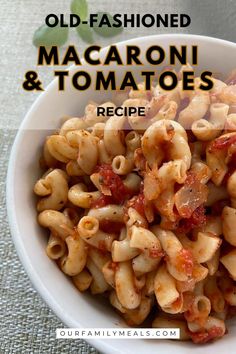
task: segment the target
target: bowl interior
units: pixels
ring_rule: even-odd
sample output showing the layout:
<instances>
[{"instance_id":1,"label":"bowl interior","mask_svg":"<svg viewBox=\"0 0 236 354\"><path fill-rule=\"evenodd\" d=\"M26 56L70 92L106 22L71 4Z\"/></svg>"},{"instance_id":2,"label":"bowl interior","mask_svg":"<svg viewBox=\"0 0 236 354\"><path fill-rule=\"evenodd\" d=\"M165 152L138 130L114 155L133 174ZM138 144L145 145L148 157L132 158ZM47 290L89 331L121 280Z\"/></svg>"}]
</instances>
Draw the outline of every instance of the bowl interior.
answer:
<instances>
[{"instance_id":1,"label":"bowl interior","mask_svg":"<svg viewBox=\"0 0 236 354\"><path fill-rule=\"evenodd\" d=\"M43 142L49 132L58 128L61 123L61 117L65 115L82 116L86 104L91 100L102 102L109 100L112 95L108 92L97 92L92 88L82 92L76 91L71 84L71 80L67 79L65 92L58 92L57 82L53 81L32 107L24 120L13 147L9 166L7 186L7 200L10 225L13 237L19 256L35 287L47 303L64 323L71 327L123 327L124 323L105 301L105 303L96 297L79 293L68 278L58 269L55 263L48 258L45 252L46 240L46 232L38 226L36 220L35 201L32 191L35 182L41 173L39 168L38 161ZM129 44L138 45L143 51L152 45L157 44L167 49L169 45L199 45L199 65L196 71L210 70L223 76L227 75L235 66L236 44L205 37L181 35L159 35L129 41ZM157 349L162 353L169 352L172 348L177 353L187 353L194 348L194 353L200 353L203 347L198 347L186 342L147 340L103 340L89 341L100 350L107 353L130 353L134 351L140 353ZM234 336L236 332L236 322L232 320L229 325L229 334L219 341L206 345L208 353L220 352L224 353L232 348L235 343ZM89 71L93 81L97 70L102 70L106 73L110 70L115 70L118 81L126 71L131 70L138 77L140 71L151 70L147 64L141 67L109 66L100 68L84 64L83 70ZM125 57L125 46L127 42L117 44L124 59ZM81 67L71 67L71 74ZM105 56L107 49L101 51L101 57ZM161 67L151 67L151 69L159 71ZM163 65L168 65L168 59Z\"/></svg>"}]
</instances>

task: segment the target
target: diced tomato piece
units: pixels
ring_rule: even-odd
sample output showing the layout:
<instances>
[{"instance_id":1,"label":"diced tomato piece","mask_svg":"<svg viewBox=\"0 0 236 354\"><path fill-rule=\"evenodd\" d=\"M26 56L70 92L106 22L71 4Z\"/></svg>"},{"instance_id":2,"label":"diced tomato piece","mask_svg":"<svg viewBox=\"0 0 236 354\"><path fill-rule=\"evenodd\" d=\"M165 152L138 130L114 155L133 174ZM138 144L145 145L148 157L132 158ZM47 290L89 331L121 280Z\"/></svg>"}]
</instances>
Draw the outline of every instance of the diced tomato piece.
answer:
<instances>
[{"instance_id":1,"label":"diced tomato piece","mask_svg":"<svg viewBox=\"0 0 236 354\"><path fill-rule=\"evenodd\" d=\"M190 231L194 228L203 226L206 222L205 207L202 205L197 208L194 211L190 217L191 218L184 218L180 220L179 225L177 229L178 232L182 232L186 233Z\"/></svg>"},{"instance_id":2,"label":"diced tomato piece","mask_svg":"<svg viewBox=\"0 0 236 354\"><path fill-rule=\"evenodd\" d=\"M177 254L176 259L176 266L178 270L184 272L187 276L191 276L192 275L194 263L193 256L190 250L184 249L183 249Z\"/></svg>"},{"instance_id":3,"label":"diced tomato piece","mask_svg":"<svg viewBox=\"0 0 236 354\"><path fill-rule=\"evenodd\" d=\"M103 207L110 204L114 204L114 201L112 197L110 196L101 195L100 197L91 203L91 208L98 208Z\"/></svg>"},{"instance_id":4,"label":"diced tomato piece","mask_svg":"<svg viewBox=\"0 0 236 354\"><path fill-rule=\"evenodd\" d=\"M101 183L103 184L110 189L112 196L113 199L115 203L122 203L130 196L130 192L126 186L124 184L120 176L115 173L112 169L111 165L105 164L102 165L97 167L95 171L99 173L101 177Z\"/></svg>"},{"instance_id":5,"label":"diced tomato piece","mask_svg":"<svg viewBox=\"0 0 236 354\"><path fill-rule=\"evenodd\" d=\"M142 192L140 193L132 198L133 199L129 200L126 206L127 208L131 207L135 209L141 216L145 217L145 213L144 202L145 200L144 193Z\"/></svg>"},{"instance_id":6,"label":"diced tomato piece","mask_svg":"<svg viewBox=\"0 0 236 354\"><path fill-rule=\"evenodd\" d=\"M193 212L204 203L206 202L208 194L208 190L207 186L200 181L198 176L193 171L187 172L187 177L183 186L179 189L175 195L175 205L177 209L178 213L181 218L188 219L192 216Z\"/></svg>"},{"instance_id":7,"label":"diced tomato piece","mask_svg":"<svg viewBox=\"0 0 236 354\"><path fill-rule=\"evenodd\" d=\"M232 145L236 143L236 134L231 136L221 137L219 138L214 140L210 145L209 150L211 152L213 152L217 150L223 150L228 148Z\"/></svg>"}]
</instances>

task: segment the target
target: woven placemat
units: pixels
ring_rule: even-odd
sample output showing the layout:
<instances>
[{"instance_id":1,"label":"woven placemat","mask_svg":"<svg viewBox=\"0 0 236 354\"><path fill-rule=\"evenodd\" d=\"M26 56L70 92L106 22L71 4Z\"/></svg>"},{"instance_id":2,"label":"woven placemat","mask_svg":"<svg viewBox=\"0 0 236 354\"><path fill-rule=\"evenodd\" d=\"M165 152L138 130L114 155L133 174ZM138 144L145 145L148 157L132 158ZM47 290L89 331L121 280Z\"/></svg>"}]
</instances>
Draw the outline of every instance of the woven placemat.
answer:
<instances>
[{"instance_id":1,"label":"woven placemat","mask_svg":"<svg viewBox=\"0 0 236 354\"><path fill-rule=\"evenodd\" d=\"M0 47L1 58L0 73L1 88L0 93L0 105L1 109L0 124L0 354L17 353L97 353L97 351L82 340L55 340L55 329L64 326L41 299L33 288L17 256L11 238L7 220L5 198L5 186L7 167L11 148L19 123L38 94L24 92L21 87L24 74L27 70L34 69L37 58L37 51L32 45L32 36L35 29L42 23L45 16L49 13L68 13L69 0L54 0L46 1L24 0L1 0L0 9L1 36ZM143 28L126 30L114 41L146 35L167 32L185 32L209 35L235 41L236 7L235 0L148 0L122 0L118 1L108 0L88 0L92 11L104 10L116 13L120 12L151 13L188 13L192 18L192 24L191 29L180 30L148 29ZM39 72L42 81L46 84L51 81L53 68L41 68ZM77 45L80 51L84 46L83 42L79 42L75 33L70 36L70 43ZM100 45L109 44L109 40L99 41Z\"/></svg>"}]
</instances>

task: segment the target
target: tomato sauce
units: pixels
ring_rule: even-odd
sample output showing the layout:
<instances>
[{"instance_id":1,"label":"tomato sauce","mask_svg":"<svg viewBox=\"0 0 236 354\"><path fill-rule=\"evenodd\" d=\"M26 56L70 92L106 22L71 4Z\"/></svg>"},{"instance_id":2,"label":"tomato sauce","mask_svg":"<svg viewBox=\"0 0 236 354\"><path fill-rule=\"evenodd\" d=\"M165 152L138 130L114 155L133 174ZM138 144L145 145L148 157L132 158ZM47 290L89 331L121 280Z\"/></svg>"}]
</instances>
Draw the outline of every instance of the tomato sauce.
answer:
<instances>
[{"instance_id":1,"label":"tomato sauce","mask_svg":"<svg viewBox=\"0 0 236 354\"><path fill-rule=\"evenodd\" d=\"M194 184L196 181L196 174L194 172L190 171L188 172L187 173L187 177L185 181L185 184L189 186L190 185Z\"/></svg>"},{"instance_id":2,"label":"tomato sauce","mask_svg":"<svg viewBox=\"0 0 236 354\"><path fill-rule=\"evenodd\" d=\"M177 229L177 231L182 233L187 233L196 227L200 227L204 225L206 222L206 220L205 209L203 205L201 205L193 211L192 216L191 214L190 218L184 218L180 220L179 225Z\"/></svg>"},{"instance_id":3,"label":"tomato sauce","mask_svg":"<svg viewBox=\"0 0 236 354\"><path fill-rule=\"evenodd\" d=\"M209 152L213 152L217 150L223 150L229 148L231 145L236 143L236 134L232 136L230 136L222 137L214 140L210 145L209 150Z\"/></svg>"},{"instance_id":4,"label":"tomato sauce","mask_svg":"<svg viewBox=\"0 0 236 354\"><path fill-rule=\"evenodd\" d=\"M156 249L151 249L150 248L149 253L150 258L155 258L153 259L157 258L162 257L164 256L164 252L160 250Z\"/></svg>"},{"instance_id":5,"label":"tomato sauce","mask_svg":"<svg viewBox=\"0 0 236 354\"><path fill-rule=\"evenodd\" d=\"M140 172L145 171L146 167L146 158L144 156L141 148L137 148L134 153L134 162L136 167Z\"/></svg>"},{"instance_id":6,"label":"tomato sauce","mask_svg":"<svg viewBox=\"0 0 236 354\"><path fill-rule=\"evenodd\" d=\"M119 222L115 222L107 220L101 220L99 223L99 228L103 231L107 233L120 233L121 230L124 225L123 223Z\"/></svg>"},{"instance_id":7,"label":"tomato sauce","mask_svg":"<svg viewBox=\"0 0 236 354\"><path fill-rule=\"evenodd\" d=\"M107 252L107 246L105 240L100 240L98 243L98 248L101 252L105 253L103 252Z\"/></svg>"},{"instance_id":8,"label":"tomato sauce","mask_svg":"<svg viewBox=\"0 0 236 354\"><path fill-rule=\"evenodd\" d=\"M224 333L221 327L213 326L212 328L207 331L201 332L194 332L188 331L188 333L194 343L205 343L218 337L224 336L223 335Z\"/></svg>"},{"instance_id":9,"label":"tomato sauce","mask_svg":"<svg viewBox=\"0 0 236 354\"><path fill-rule=\"evenodd\" d=\"M120 176L115 173L112 169L111 165L105 164L102 165L97 167L96 170L100 175L100 183L109 188L112 197L113 203L117 204L121 204L122 203L130 196L131 192L124 184ZM107 198L104 202L104 199L101 199L101 203L105 202L106 204Z\"/></svg>"}]
</instances>

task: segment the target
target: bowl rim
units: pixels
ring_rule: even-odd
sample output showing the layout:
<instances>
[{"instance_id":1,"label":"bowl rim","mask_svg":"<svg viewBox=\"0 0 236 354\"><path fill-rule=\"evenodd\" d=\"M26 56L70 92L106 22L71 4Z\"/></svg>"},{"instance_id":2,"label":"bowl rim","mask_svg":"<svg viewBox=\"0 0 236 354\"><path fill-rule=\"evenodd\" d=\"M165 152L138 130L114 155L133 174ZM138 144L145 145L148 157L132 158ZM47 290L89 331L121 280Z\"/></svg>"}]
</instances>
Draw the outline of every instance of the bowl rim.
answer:
<instances>
[{"instance_id":1,"label":"bowl rim","mask_svg":"<svg viewBox=\"0 0 236 354\"><path fill-rule=\"evenodd\" d=\"M14 195L12 186L14 181L14 171L17 153L20 148L20 143L23 136L25 126L26 126L35 110L40 106L46 93L57 84L57 78L54 78L47 86L43 92L37 97L24 117L17 131L10 154L7 173L6 184L6 201L8 221L12 239L18 256L23 267L30 280L33 287L47 305L54 313L63 324L71 327L72 321L71 319L66 313L57 303L45 286L32 266L29 255L27 253L18 228L16 215L16 211L14 208ZM139 42L147 41L155 39L166 38L167 41L171 39L171 41L181 39L190 38L199 41L225 45L227 47L232 47L236 49L236 43L226 40L208 36L181 33L175 34L167 33L169 34L156 34L147 36L143 36L121 41L113 43L119 46L135 44ZM86 339L86 342L102 352L107 353L115 352L114 346L104 339ZM101 48L100 55L110 47L110 45ZM67 70L71 70L76 65L70 65ZM84 59L82 59L80 64L84 65Z\"/></svg>"}]
</instances>

